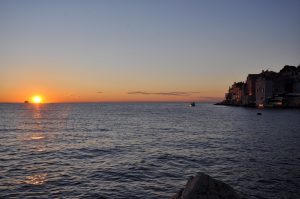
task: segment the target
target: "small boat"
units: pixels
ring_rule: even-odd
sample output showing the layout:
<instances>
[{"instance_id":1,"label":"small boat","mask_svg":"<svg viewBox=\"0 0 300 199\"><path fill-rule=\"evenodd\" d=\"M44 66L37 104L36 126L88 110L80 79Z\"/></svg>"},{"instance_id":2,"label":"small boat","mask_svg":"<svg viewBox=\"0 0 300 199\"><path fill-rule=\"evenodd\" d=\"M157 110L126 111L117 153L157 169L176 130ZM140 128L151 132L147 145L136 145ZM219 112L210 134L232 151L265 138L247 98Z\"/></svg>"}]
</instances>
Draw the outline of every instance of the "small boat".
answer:
<instances>
[{"instance_id":1,"label":"small boat","mask_svg":"<svg viewBox=\"0 0 300 199\"><path fill-rule=\"evenodd\" d=\"M26 100L25 102L24 100L24 103L28 103L30 102Z\"/></svg>"},{"instance_id":2,"label":"small boat","mask_svg":"<svg viewBox=\"0 0 300 199\"><path fill-rule=\"evenodd\" d=\"M190 107L194 107L195 106L195 102L191 102L190 105Z\"/></svg>"}]
</instances>

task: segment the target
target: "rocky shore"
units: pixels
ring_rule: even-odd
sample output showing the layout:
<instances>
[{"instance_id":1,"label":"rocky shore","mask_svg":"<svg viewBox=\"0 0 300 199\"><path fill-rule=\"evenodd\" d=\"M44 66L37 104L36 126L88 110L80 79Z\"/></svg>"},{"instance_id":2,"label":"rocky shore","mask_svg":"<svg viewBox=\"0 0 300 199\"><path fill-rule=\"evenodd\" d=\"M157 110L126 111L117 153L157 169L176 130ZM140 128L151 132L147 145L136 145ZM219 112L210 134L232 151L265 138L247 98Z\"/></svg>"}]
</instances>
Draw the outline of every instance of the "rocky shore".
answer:
<instances>
[{"instance_id":1,"label":"rocky shore","mask_svg":"<svg viewBox=\"0 0 300 199\"><path fill-rule=\"evenodd\" d=\"M238 199L240 198L233 188L227 184L221 181L214 179L208 175L204 173L199 173L193 177L189 179L185 187L185 188L180 189L172 198L173 199Z\"/></svg>"}]
</instances>

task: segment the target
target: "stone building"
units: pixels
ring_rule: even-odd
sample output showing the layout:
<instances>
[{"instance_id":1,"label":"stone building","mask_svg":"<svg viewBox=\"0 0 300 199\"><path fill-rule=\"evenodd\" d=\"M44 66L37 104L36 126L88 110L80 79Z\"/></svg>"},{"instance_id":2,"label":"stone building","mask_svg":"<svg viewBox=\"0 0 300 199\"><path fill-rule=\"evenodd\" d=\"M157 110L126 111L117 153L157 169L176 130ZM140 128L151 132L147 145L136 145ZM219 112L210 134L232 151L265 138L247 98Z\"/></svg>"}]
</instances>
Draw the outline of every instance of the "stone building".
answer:
<instances>
[{"instance_id":1,"label":"stone building","mask_svg":"<svg viewBox=\"0 0 300 199\"><path fill-rule=\"evenodd\" d=\"M256 106L263 107L269 104L270 104L270 102L274 97L274 92L276 84L275 83L278 79L278 74L272 71L267 71L262 71L259 75L259 76L256 80L256 98L255 102Z\"/></svg>"},{"instance_id":2,"label":"stone building","mask_svg":"<svg viewBox=\"0 0 300 199\"><path fill-rule=\"evenodd\" d=\"M246 85L247 90L245 95L248 96L244 98L247 98L246 102L244 102L244 104L249 105L255 105L256 103L256 81L259 77L259 74L250 74L247 76Z\"/></svg>"},{"instance_id":3,"label":"stone building","mask_svg":"<svg viewBox=\"0 0 300 199\"><path fill-rule=\"evenodd\" d=\"M256 80L256 98L255 103L256 101L256 106L261 107L262 107L266 106L273 97L273 81L270 79L262 77L261 77Z\"/></svg>"},{"instance_id":4,"label":"stone building","mask_svg":"<svg viewBox=\"0 0 300 199\"><path fill-rule=\"evenodd\" d=\"M230 87L229 88L228 93L226 93L225 97L226 101L228 104L237 105L242 105L244 93L245 93L245 83L241 82L234 82L234 84Z\"/></svg>"},{"instance_id":5,"label":"stone building","mask_svg":"<svg viewBox=\"0 0 300 199\"><path fill-rule=\"evenodd\" d=\"M249 74L245 82L235 82L229 89L225 96L225 100L221 104L248 106L273 107L300 107L300 64L298 67L285 65L278 73L271 71L265 70L258 74Z\"/></svg>"}]
</instances>

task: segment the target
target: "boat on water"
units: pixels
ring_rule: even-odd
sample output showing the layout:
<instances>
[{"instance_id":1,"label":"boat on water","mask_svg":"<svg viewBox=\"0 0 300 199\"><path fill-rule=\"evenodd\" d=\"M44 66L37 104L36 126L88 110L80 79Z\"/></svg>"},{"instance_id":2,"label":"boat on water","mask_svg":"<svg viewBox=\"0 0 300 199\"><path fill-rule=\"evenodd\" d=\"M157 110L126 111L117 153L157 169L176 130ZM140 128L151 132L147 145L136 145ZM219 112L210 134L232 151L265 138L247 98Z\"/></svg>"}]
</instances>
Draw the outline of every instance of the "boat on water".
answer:
<instances>
[{"instance_id":1,"label":"boat on water","mask_svg":"<svg viewBox=\"0 0 300 199\"><path fill-rule=\"evenodd\" d=\"M195 102L191 102L190 105L190 107L195 107Z\"/></svg>"}]
</instances>

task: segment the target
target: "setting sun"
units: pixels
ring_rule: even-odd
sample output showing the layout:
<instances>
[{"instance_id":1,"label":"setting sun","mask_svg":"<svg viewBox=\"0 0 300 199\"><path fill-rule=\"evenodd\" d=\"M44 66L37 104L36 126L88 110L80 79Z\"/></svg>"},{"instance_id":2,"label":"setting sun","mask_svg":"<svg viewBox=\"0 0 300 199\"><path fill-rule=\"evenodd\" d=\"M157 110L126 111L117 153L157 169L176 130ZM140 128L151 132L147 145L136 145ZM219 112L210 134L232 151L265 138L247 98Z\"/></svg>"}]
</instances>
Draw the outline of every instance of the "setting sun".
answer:
<instances>
[{"instance_id":1,"label":"setting sun","mask_svg":"<svg viewBox=\"0 0 300 199\"><path fill-rule=\"evenodd\" d=\"M42 101L42 97L40 96L33 96L32 98L32 102L35 103L41 103Z\"/></svg>"}]
</instances>

